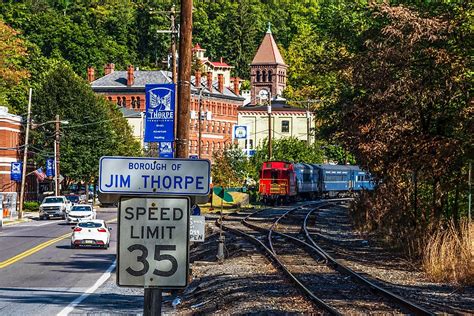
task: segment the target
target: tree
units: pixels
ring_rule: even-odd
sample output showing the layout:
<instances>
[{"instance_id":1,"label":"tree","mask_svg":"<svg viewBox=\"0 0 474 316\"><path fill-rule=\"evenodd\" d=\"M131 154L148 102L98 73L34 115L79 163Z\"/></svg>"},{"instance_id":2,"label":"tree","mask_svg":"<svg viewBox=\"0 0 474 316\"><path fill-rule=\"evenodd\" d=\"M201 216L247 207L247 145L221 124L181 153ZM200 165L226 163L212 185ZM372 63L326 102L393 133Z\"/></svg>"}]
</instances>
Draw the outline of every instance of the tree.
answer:
<instances>
[{"instance_id":1,"label":"tree","mask_svg":"<svg viewBox=\"0 0 474 316\"><path fill-rule=\"evenodd\" d=\"M8 91L30 76L29 72L25 68L25 62L27 58L27 52L25 42L18 37L19 32L16 31L1 20L0 21L0 106L8 106L9 104Z\"/></svg>"},{"instance_id":2,"label":"tree","mask_svg":"<svg viewBox=\"0 0 474 316\"><path fill-rule=\"evenodd\" d=\"M68 180L76 182L83 181L90 183L97 179L99 157L106 155L139 155L139 144L133 140L130 128L126 121L116 107L101 97L94 94L85 80L77 76L67 64L59 63L45 76L42 86L34 95L33 120L38 124L54 120L57 114L61 120L67 120L69 124L61 126L60 147L60 171ZM36 160L42 166L46 157L53 157L52 153L54 138L54 124L46 124L33 131L34 138L32 147L36 152Z\"/></svg>"}]
</instances>

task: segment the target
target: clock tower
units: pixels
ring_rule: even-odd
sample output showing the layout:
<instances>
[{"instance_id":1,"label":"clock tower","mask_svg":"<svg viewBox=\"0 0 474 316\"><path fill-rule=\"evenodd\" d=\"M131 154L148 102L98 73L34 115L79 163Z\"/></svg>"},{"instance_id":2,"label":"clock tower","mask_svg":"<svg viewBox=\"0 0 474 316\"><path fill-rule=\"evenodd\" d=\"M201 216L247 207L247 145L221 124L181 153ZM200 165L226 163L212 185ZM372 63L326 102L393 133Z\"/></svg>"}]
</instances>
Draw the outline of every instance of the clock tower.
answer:
<instances>
[{"instance_id":1,"label":"clock tower","mask_svg":"<svg viewBox=\"0 0 474 316\"><path fill-rule=\"evenodd\" d=\"M251 104L259 104L264 100L260 97L266 92L260 93L261 90L266 90L270 96L266 95L265 98L272 97L281 96L286 86L286 76L287 67L279 51L271 32L270 22L268 25L268 29L262 42L255 55L251 64Z\"/></svg>"}]
</instances>

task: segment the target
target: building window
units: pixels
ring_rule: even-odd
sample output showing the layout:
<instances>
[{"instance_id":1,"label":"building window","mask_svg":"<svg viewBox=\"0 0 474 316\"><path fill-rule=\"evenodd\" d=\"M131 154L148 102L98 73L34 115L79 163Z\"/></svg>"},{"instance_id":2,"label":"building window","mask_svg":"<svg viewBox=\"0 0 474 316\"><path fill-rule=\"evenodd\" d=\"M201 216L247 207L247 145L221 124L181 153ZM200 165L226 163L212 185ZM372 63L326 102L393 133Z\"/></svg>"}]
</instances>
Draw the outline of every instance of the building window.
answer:
<instances>
[{"instance_id":1,"label":"building window","mask_svg":"<svg viewBox=\"0 0 474 316\"><path fill-rule=\"evenodd\" d=\"M112 101L112 97L109 96L108 99L110 101Z\"/></svg>"},{"instance_id":2,"label":"building window","mask_svg":"<svg viewBox=\"0 0 474 316\"><path fill-rule=\"evenodd\" d=\"M117 97L117 105L118 107L122 107L122 105L121 98L119 97Z\"/></svg>"},{"instance_id":3,"label":"building window","mask_svg":"<svg viewBox=\"0 0 474 316\"><path fill-rule=\"evenodd\" d=\"M270 69L268 72L268 81L271 82L272 82L272 72Z\"/></svg>"},{"instance_id":4,"label":"building window","mask_svg":"<svg viewBox=\"0 0 474 316\"><path fill-rule=\"evenodd\" d=\"M290 122L286 120L284 120L283 122L282 120L281 128L281 132L284 133L289 133L289 128Z\"/></svg>"},{"instance_id":5,"label":"building window","mask_svg":"<svg viewBox=\"0 0 474 316\"><path fill-rule=\"evenodd\" d=\"M136 101L134 96L132 96L131 99L131 106L134 110L136 106Z\"/></svg>"},{"instance_id":6,"label":"building window","mask_svg":"<svg viewBox=\"0 0 474 316\"><path fill-rule=\"evenodd\" d=\"M260 71L257 71L256 74L256 81L259 82L260 82L261 78L261 76Z\"/></svg>"},{"instance_id":7,"label":"building window","mask_svg":"<svg viewBox=\"0 0 474 316\"><path fill-rule=\"evenodd\" d=\"M264 71L262 71L262 81L265 82L266 80L266 72Z\"/></svg>"},{"instance_id":8,"label":"building window","mask_svg":"<svg viewBox=\"0 0 474 316\"><path fill-rule=\"evenodd\" d=\"M122 97L122 105L123 107L127 107L126 97Z\"/></svg>"},{"instance_id":9,"label":"building window","mask_svg":"<svg viewBox=\"0 0 474 316\"><path fill-rule=\"evenodd\" d=\"M138 96L136 100L136 104L138 109L142 108L141 107L141 100L139 96Z\"/></svg>"}]
</instances>

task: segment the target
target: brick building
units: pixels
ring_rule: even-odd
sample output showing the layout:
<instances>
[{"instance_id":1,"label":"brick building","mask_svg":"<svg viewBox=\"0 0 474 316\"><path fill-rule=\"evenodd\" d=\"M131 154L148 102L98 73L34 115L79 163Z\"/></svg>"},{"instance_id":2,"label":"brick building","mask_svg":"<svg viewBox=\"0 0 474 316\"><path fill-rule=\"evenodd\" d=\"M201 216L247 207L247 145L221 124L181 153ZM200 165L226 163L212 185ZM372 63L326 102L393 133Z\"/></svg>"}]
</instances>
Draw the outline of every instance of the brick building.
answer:
<instances>
[{"instance_id":1,"label":"brick building","mask_svg":"<svg viewBox=\"0 0 474 316\"><path fill-rule=\"evenodd\" d=\"M213 71L209 71L203 75L199 71L191 78L191 98L190 111L191 109L189 155L197 155L199 150L198 142L199 134L198 126L199 100L201 94L201 158L211 159L214 152L219 151L231 144L233 125L237 124L237 108L243 104L244 99L239 94L239 80L235 80L232 89L224 85L224 73L218 73L216 81ZM116 71L113 64L107 64L104 70L105 76L95 79L93 67L88 68L88 79L94 92L104 95L107 99L117 104L117 106L138 112L144 112L146 107L145 102L145 84L172 83L171 71L141 71L130 65L126 71ZM133 135L143 142L143 130L135 128L136 133L141 135Z\"/></svg>"},{"instance_id":2,"label":"brick building","mask_svg":"<svg viewBox=\"0 0 474 316\"><path fill-rule=\"evenodd\" d=\"M11 170L11 162L16 162L21 160L20 153L22 126L22 117L8 113L8 109L5 107L0 107L0 192L18 192L19 184L16 182L10 180Z\"/></svg>"}]
</instances>

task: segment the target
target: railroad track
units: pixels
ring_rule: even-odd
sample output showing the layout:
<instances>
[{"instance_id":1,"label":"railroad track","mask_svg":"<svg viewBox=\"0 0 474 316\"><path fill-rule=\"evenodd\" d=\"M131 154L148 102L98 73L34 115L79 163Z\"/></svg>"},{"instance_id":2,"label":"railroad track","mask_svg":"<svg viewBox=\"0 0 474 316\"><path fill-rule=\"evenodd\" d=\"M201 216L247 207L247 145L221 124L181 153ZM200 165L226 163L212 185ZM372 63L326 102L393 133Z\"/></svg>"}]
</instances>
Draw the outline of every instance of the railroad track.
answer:
<instances>
[{"instance_id":1,"label":"railroad track","mask_svg":"<svg viewBox=\"0 0 474 316\"><path fill-rule=\"evenodd\" d=\"M329 313L335 315L358 313L408 313L418 315L434 315L431 312L371 282L334 259L315 242L308 228L308 222L314 211L319 208L328 206L332 203L345 201L349 199L337 199L339 200L321 201L290 208L266 209L250 214L240 221L243 225L235 225L223 224L223 229L246 238L262 249L276 267L280 269L316 306ZM278 231L283 228L284 232ZM221 224L216 220L217 225Z\"/></svg>"}]
</instances>

